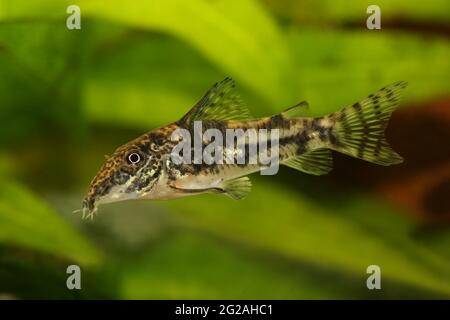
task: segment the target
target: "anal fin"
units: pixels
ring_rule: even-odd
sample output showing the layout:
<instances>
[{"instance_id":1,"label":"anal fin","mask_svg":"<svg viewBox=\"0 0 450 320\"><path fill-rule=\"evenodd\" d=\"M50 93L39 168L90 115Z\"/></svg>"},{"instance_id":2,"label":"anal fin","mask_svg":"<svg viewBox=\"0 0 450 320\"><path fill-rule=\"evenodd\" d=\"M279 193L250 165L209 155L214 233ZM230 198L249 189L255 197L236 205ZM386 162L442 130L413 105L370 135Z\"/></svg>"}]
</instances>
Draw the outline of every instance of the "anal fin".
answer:
<instances>
[{"instance_id":1,"label":"anal fin","mask_svg":"<svg viewBox=\"0 0 450 320\"><path fill-rule=\"evenodd\" d=\"M303 172L314 175L322 175L326 174L330 172L333 166L331 150L327 149L319 149L317 150L311 151L299 156L290 159L282 163L283 164L290 167Z\"/></svg>"},{"instance_id":2,"label":"anal fin","mask_svg":"<svg viewBox=\"0 0 450 320\"><path fill-rule=\"evenodd\" d=\"M251 187L252 185L250 179L247 177L242 177L240 178L239 178L223 182L221 186L224 192L225 193L233 199L238 200L242 199L243 198L251 191Z\"/></svg>"}]
</instances>

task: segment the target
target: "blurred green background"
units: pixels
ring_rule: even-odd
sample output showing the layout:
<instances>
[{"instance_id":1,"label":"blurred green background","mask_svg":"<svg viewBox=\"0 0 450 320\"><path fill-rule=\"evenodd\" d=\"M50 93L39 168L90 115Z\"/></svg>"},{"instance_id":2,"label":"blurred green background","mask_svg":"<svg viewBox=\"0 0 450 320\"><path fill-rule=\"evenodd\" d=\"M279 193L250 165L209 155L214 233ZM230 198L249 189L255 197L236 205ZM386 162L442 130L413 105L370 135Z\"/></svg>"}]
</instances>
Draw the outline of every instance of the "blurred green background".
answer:
<instances>
[{"instance_id":1,"label":"blurred green background","mask_svg":"<svg viewBox=\"0 0 450 320\"><path fill-rule=\"evenodd\" d=\"M382 16L382 31L366 29L366 8L374 1L318 0L314 1L274 0L189 0L118 1L0 0L0 298L240 299L450 298L450 18L449 0L377 0ZM239 202L217 195L205 195L166 202L136 201L102 206L95 221L85 221L71 211L79 208L89 182L103 162L105 154L111 154L116 147L145 132L180 118L213 83L232 76L254 116L271 115L301 100L309 101L311 115L333 112L396 80L409 81L400 112L395 113L388 130L388 139L406 160L402 165L385 168L336 154L334 171L328 176L314 177L283 167L277 176L252 176L254 187L251 195ZM82 291L66 289L66 267L77 263L82 269ZM382 291L366 289L366 268L373 263L381 267ZM81 7L81 30L66 29L66 7L72 3Z\"/></svg>"}]
</instances>

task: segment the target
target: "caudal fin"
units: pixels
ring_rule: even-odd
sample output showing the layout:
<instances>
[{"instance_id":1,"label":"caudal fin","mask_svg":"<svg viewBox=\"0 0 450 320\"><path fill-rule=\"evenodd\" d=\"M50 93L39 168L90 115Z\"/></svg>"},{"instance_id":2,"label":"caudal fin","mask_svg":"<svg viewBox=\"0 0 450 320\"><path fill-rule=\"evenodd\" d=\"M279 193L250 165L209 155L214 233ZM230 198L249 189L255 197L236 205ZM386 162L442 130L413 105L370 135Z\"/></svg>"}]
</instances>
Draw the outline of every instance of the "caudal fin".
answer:
<instances>
[{"instance_id":1,"label":"caudal fin","mask_svg":"<svg viewBox=\"0 0 450 320\"><path fill-rule=\"evenodd\" d=\"M380 165L389 165L401 163L403 160L388 144L384 136L384 132L392 112L397 108L401 91L407 86L407 82L397 82L384 88L362 100L344 108L330 117L335 120L334 133L337 139L335 150L342 153Z\"/></svg>"}]
</instances>

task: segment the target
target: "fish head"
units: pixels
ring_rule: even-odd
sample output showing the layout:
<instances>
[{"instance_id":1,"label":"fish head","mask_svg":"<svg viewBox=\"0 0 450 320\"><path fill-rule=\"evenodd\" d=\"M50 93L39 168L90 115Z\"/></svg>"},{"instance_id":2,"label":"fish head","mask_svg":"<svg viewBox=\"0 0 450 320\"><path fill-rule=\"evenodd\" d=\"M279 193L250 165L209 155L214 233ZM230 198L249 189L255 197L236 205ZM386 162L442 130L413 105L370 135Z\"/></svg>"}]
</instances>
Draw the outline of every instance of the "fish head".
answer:
<instances>
[{"instance_id":1,"label":"fish head","mask_svg":"<svg viewBox=\"0 0 450 320\"><path fill-rule=\"evenodd\" d=\"M158 180L161 173L162 165L160 153L151 149L151 143L146 135L145 135L120 147L109 157L91 182L86 196L83 201L83 208L82 206L83 217L88 216L92 218L96 212L98 205L108 203L143 198L152 188Z\"/></svg>"}]
</instances>

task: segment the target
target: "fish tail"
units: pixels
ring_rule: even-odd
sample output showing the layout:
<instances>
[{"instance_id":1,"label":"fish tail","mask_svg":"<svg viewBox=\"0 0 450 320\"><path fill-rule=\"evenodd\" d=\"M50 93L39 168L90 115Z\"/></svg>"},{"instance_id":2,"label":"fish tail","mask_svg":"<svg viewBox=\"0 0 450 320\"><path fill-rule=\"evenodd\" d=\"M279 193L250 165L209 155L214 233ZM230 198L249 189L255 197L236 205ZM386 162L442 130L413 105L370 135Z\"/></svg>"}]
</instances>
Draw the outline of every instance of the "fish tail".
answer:
<instances>
[{"instance_id":1,"label":"fish tail","mask_svg":"<svg viewBox=\"0 0 450 320\"><path fill-rule=\"evenodd\" d=\"M334 138L331 142L332 146L331 148L339 152L361 159L377 164L386 166L401 163L404 159L391 148L385 138L384 132L392 112L397 108L401 92L407 86L407 82L398 82L381 89L362 100L344 108L339 112L329 115L328 118L333 120L334 124L333 132Z\"/></svg>"}]
</instances>

